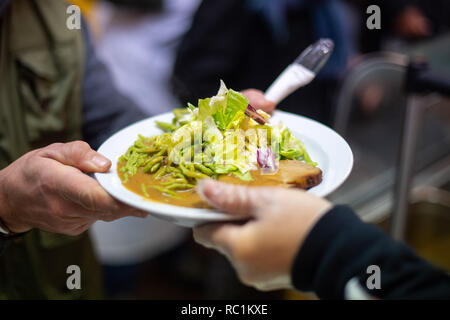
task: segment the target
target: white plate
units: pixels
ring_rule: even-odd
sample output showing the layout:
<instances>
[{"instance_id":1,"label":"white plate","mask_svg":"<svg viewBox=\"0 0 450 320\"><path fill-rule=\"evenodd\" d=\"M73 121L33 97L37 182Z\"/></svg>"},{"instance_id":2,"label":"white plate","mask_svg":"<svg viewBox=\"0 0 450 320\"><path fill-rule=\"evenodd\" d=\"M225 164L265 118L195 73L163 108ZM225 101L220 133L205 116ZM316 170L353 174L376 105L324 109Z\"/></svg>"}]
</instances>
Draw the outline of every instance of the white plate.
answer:
<instances>
[{"instance_id":1,"label":"white plate","mask_svg":"<svg viewBox=\"0 0 450 320\"><path fill-rule=\"evenodd\" d=\"M173 113L166 113L161 115L140 121L125 128L115 134L102 144L98 151L112 161L111 169L106 173L96 173L95 177L106 191L119 200L129 205L146 211L155 216L182 226L191 227L201 224L211 222L228 221L233 219L229 215L212 210L180 207L147 200L125 188L122 184L116 170L118 160L134 142L139 135L150 136L161 133L160 129L156 127L154 120L169 122L173 119ZM326 196L338 188L346 179L350 173L353 165L353 154L346 141L333 130L313 120L286 112L276 111L270 121L273 125L281 121L290 128L293 133L305 143L308 152L313 160L318 163L318 167L323 171L323 180L321 184L309 190L310 193L320 196Z\"/></svg>"}]
</instances>

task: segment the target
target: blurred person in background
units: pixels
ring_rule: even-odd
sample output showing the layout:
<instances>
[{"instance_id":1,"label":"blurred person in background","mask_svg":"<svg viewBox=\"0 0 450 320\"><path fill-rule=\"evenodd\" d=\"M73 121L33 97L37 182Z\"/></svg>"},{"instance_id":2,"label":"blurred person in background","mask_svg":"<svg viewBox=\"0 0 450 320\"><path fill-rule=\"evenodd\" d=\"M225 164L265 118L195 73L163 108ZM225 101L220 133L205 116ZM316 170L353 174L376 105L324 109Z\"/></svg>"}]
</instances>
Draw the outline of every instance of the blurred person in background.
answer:
<instances>
[{"instance_id":1,"label":"blurred person in background","mask_svg":"<svg viewBox=\"0 0 450 320\"><path fill-rule=\"evenodd\" d=\"M449 54L446 48L450 47L450 2L446 0L402 0L390 1L386 0L366 1L358 1L348 0L355 12L360 12L359 21L356 25L359 34L358 38L359 50L362 54L381 51L395 52L412 56L417 54L427 59L432 67L444 71L450 71L450 65L445 57ZM360 107L361 115L369 118L375 114L380 107L387 90L382 83L372 83L361 89L358 100ZM381 14L381 30L371 30L366 27L366 21L367 15L364 14L368 5L379 5Z\"/></svg>"},{"instance_id":2,"label":"blurred person in background","mask_svg":"<svg viewBox=\"0 0 450 320\"><path fill-rule=\"evenodd\" d=\"M195 15L192 26L179 47L173 76L174 91L182 103L193 102L198 97L214 95L217 78L221 78L231 87L238 89L252 87L265 91L279 74L309 45L319 38L332 38L336 44L334 53L315 81L288 97L279 107L284 110L307 116L328 124L331 119L334 92L339 79L355 49L354 37L350 29L347 7L342 1L336 0L209 0L202 3Z\"/></svg>"},{"instance_id":3,"label":"blurred person in background","mask_svg":"<svg viewBox=\"0 0 450 320\"><path fill-rule=\"evenodd\" d=\"M170 91L169 80L175 59L176 49L182 37L189 28L191 24L192 17L201 0L137 0L131 1L116 0L112 1L100 1L95 13L98 21L99 35L95 45L100 57L110 69L118 88L134 101L146 114L153 115L168 112L180 104Z\"/></svg>"},{"instance_id":4,"label":"blurred person in background","mask_svg":"<svg viewBox=\"0 0 450 320\"><path fill-rule=\"evenodd\" d=\"M358 1L348 0L359 11L364 13L366 8L370 5L379 5L381 12L381 30L370 30L365 26L366 22L363 18L358 28L360 32L359 40L361 53L364 53L381 50L386 43L386 40L396 38L404 42L410 43L431 38L450 31L450 2L446 0L400 0L392 1L386 0L364 1Z\"/></svg>"}]
</instances>

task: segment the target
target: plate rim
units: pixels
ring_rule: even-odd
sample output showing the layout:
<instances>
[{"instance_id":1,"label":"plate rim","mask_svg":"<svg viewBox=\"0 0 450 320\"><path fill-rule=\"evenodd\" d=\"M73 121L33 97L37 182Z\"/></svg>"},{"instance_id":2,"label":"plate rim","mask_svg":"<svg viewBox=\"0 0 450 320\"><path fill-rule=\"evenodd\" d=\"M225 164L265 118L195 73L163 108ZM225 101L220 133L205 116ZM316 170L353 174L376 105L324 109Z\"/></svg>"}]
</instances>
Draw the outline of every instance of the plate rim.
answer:
<instances>
[{"instance_id":1,"label":"plate rim","mask_svg":"<svg viewBox=\"0 0 450 320\"><path fill-rule=\"evenodd\" d=\"M108 172L102 173L94 173L94 176L101 186L112 196L118 200L133 207L146 211L155 216L161 218L168 220L176 219L187 220L192 220L201 223L230 221L246 219L245 217L224 213L213 209L197 208L192 208L172 205L150 200L141 197L139 202L122 195L114 188L109 188L110 183L105 185L104 183L107 176L113 174L117 175L114 164L114 160L110 159L113 163ZM280 115L291 117L296 117L311 123L315 126L320 127L336 137L337 139L346 150L346 154L349 156L347 169L340 182L334 185L323 195L319 197L326 197L335 191L345 182L352 171L354 163L354 155L347 141L337 132L328 126L313 119L300 115L280 110L276 110L273 116ZM143 122L151 121L159 117L165 117L173 114L170 111L140 120L130 124L116 132L103 142L97 150L101 154L102 149L118 136L132 127L137 126ZM123 190L129 192L133 192L122 186Z\"/></svg>"}]
</instances>

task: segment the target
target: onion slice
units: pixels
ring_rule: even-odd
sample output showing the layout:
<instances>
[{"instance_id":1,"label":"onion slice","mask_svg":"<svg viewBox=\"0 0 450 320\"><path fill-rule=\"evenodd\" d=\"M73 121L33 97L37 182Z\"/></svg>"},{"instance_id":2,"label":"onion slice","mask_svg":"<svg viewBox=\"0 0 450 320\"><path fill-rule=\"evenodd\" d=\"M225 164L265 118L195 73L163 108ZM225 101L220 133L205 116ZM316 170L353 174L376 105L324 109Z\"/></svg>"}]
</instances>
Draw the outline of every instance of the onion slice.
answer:
<instances>
[{"instance_id":1,"label":"onion slice","mask_svg":"<svg viewBox=\"0 0 450 320\"><path fill-rule=\"evenodd\" d=\"M263 125L267 123L268 123L267 119L260 115L254 107L249 104L246 110L245 109L245 114L258 123Z\"/></svg>"},{"instance_id":2,"label":"onion slice","mask_svg":"<svg viewBox=\"0 0 450 320\"><path fill-rule=\"evenodd\" d=\"M275 157L271 149L272 148L265 147L267 148L261 148L257 150L257 160L259 167L260 165L261 173L264 174L275 174L278 169L278 165L276 161Z\"/></svg>"}]
</instances>

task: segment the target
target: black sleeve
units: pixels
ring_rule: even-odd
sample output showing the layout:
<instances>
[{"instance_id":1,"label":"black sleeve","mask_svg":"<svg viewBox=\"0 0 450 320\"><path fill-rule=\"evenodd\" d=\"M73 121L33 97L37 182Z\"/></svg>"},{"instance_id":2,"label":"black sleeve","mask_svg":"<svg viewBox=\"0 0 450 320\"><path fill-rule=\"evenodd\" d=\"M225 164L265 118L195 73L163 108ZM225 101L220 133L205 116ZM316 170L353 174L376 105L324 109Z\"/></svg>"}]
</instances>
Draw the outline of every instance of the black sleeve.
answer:
<instances>
[{"instance_id":1,"label":"black sleeve","mask_svg":"<svg viewBox=\"0 0 450 320\"><path fill-rule=\"evenodd\" d=\"M148 116L132 101L119 92L114 83L111 75L105 65L101 62L97 56L90 36L88 27L83 20L83 33L85 41L85 70L82 88L83 110L83 135L85 140L90 144L92 148L97 149L103 141L107 139L110 135L129 124L142 119Z\"/></svg>"},{"instance_id":2,"label":"black sleeve","mask_svg":"<svg viewBox=\"0 0 450 320\"><path fill-rule=\"evenodd\" d=\"M293 283L296 288L303 291L314 291L321 299L344 299L346 286L350 279L356 278L366 293L375 298L386 299L450 299L450 278L448 274L434 267L419 257L408 247L391 239L377 228L363 222L354 214L350 208L343 206L337 206L324 215L313 228L302 245L293 265L292 274ZM372 265L380 267L380 288L367 289L366 281L373 273L367 272L367 268Z\"/></svg>"}]
</instances>

